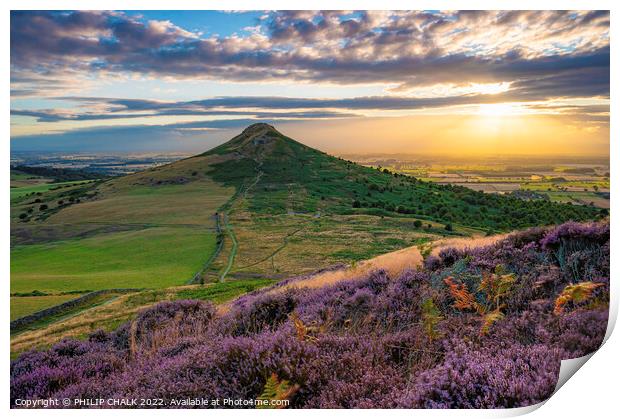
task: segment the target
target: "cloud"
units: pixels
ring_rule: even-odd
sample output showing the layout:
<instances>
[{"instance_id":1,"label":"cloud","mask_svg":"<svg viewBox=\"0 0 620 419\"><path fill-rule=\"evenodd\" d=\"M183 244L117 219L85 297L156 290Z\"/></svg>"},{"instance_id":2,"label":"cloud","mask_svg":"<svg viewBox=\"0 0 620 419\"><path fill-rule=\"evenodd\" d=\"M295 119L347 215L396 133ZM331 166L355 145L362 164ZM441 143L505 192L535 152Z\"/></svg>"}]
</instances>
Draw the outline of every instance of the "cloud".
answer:
<instances>
[{"instance_id":1,"label":"cloud","mask_svg":"<svg viewBox=\"0 0 620 419\"><path fill-rule=\"evenodd\" d=\"M161 125L106 126L102 127L82 128L62 133L29 135L11 138L11 152L68 152L93 153L98 152L113 153L136 152L186 152L190 154L207 150L235 136L244 128L258 120L240 118L226 120L185 122ZM429 140L428 135L436 130L437 120L430 122L425 119L421 126L406 135L394 136L387 127L402 126L412 127L418 119L403 119L408 117L398 118L365 118L351 121L343 126L338 123L313 120L260 120L276 126L281 131L315 146L320 144L322 149L339 148L346 144L356 151L359 146L367 150L394 150L395 144L399 144L403 149L420 151L436 141ZM586 142L580 137L580 151L590 153L595 149L603 153L610 144L604 121L609 119L604 107L600 108L592 107L592 111L601 123L577 119L579 123L569 124L564 117L577 109L559 104L555 107L548 105L549 115L544 118L556 118L555 124L567 129L573 124L582 131L591 133L600 130L607 133L600 138L600 144ZM564 140L561 136L551 139L560 146ZM461 135L472 135L465 130L456 134L460 141ZM577 118L583 118L584 113L579 111L573 115ZM376 136L375 132L381 132L385 129L384 135Z\"/></svg>"},{"instance_id":2,"label":"cloud","mask_svg":"<svg viewBox=\"0 0 620 419\"><path fill-rule=\"evenodd\" d=\"M263 111L206 110L187 108L172 105L164 109L160 105L150 109L144 105L136 109L129 107L125 108L129 110L154 110L154 112L127 113L113 112L107 111L103 113L79 113L56 109L38 110L12 109L10 115L34 117L39 122L80 121L105 120L118 119L145 118L163 116L239 116L252 117L260 119L272 118L291 119L330 119L355 117L360 115L352 113L332 111L267 112Z\"/></svg>"},{"instance_id":3,"label":"cloud","mask_svg":"<svg viewBox=\"0 0 620 419\"><path fill-rule=\"evenodd\" d=\"M81 141L86 149L117 150L143 143L156 150L170 140L176 150L191 137L195 149L209 148L202 145L208 130L209 138L226 139L231 131L261 119L281 123L349 119L353 125L362 116L403 114L417 110L518 101L521 107L536 113L567 118L578 124L597 127L609 124L609 111L599 104L609 100L610 68L609 11L299 11L267 12L251 26L230 36L203 35L166 20L147 20L143 17L110 11L11 11L11 91L13 116L35 118L37 125L17 133L63 129L66 133L13 136L14 150L65 143L78 150ZM289 91L276 88L271 96L218 96L195 100L158 101L141 98L107 98L86 96L89 87L133 78L187 80L358 85L382 85L386 94L373 96L312 98L279 96L274 92ZM132 126L83 128L100 120L102 125L132 118ZM37 105L50 107L48 98L71 101L70 107L35 109ZM506 87L493 92L473 88L490 84ZM158 124L141 125L147 117ZM160 123L180 120L197 119L192 122Z\"/></svg>"},{"instance_id":4,"label":"cloud","mask_svg":"<svg viewBox=\"0 0 620 419\"><path fill-rule=\"evenodd\" d=\"M359 116L349 111L378 110L413 110L451 106L495 103L515 101L542 101L560 98L583 97L592 97L588 93L594 92L604 98L609 92L604 88L610 81L602 75L585 89L580 85L575 85L579 78L567 76L545 77L527 81L518 81L507 92L491 94L464 94L452 96L422 97L396 96L392 95L345 98L318 98L263 96L227 96L208 98L200 100L168 102L138 99L68 96L57 98L59 99L106 108L106 117L119 118L130 112L150 112L149 116L170 115L234 115L233 109L260 109L264 111L238 111L239 114L258 115L265 117L315 117L319 118ZM296 112L266 112L269 110L305 110ZM314 114L308 110L326 110L330 110ZM50 114L44 113L42 119Z\"/></svg>"},{"instance_id":5,"label":"cloud","mask_svg":"<svg viewBox=\"0 0 620 419\"><path fill-rule=\"evenodd\" d=\"M272 12L260 22L258 28L245 36L211 37L203 38L168 21L144 21L119 12L57 12L13 11L11 15L11 64L15 90L24 91L69 74L73 77L127 73L164 77L250 81L291 80L348 84L365 83L381 83L398 84L406 88L444 83L516 81L530 84L530 95L534 94L535 80L559 74L580 79L580 94L601 94L601 83L597 82L587 91L595 78L609 73L609 13L602 11L469 11L436 13L418 12L324 12L306 11ZM559 95L569 95L570 91L565 89ZM18 79L30 76L31 82Z\"/></svg>"}]
</instances>

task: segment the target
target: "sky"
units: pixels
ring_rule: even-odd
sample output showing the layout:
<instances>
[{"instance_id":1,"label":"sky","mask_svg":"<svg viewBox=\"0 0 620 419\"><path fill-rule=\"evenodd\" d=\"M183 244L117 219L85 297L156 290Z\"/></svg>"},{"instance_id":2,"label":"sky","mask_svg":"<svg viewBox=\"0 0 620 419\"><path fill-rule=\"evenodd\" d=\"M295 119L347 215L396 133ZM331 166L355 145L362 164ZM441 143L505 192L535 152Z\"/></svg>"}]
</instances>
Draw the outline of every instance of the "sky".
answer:
<instances>
[{"instance_id":1,"label":"sky","mask_svg":"<svg viewBox=\"0 0 620 419\"><path fill-rule=\"evenodd\" d=\"M229 139L254 122L269 122L282 132L306 144L333 153L393 153L474 156L493 155L609 156L610 59L609 12L603 11L264 11L248 12L200 11L11 11L11 151L123 153L202 152Z\"/></svg>"}]
</instances>

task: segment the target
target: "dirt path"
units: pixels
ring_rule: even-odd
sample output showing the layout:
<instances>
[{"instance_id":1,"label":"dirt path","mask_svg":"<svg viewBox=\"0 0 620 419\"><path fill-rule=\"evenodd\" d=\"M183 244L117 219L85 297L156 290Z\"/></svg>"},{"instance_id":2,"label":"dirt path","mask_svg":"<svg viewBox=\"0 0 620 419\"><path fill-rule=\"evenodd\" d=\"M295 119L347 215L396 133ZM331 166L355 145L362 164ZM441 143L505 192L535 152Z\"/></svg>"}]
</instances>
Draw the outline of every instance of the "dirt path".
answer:
<instances>
[{"instance_id":1,"label":"dirt path","mask_svg":"<svg viewBox=\"0 0 620 419\"><path fill-rule=\"evenodd\" d=\"M186 283L189 285L203 283L201 281L205 273L209 267L216 259L220 254L222 250L224 242L223 233L221 225L220 217L219 213L215 213L213 217L214 217L216 226L215 228L216 236L216 248L215 250L208 259L203 265L199 271L195 273L193 277Z\"/></svg>"},{"instance_id":2,"label":"dirt path","mask_svg":"<svg viewBox=\"0 0 620 419\"><path fill-rule=\"evenodd\" d=\"M227 264L220 276L220 282L223 282L231 269L237 252L238 244L235 234L229 223L228 219L228 215L226 212L223 217L224 219L224 227L228 234L231 240L232 245Z\"/></svg>"},{"instance_id":3,"label":"dirt path","mask_svg":"<svg viewBox=\"0 0 620 419\"><path fill-rule=\"evenodd\" d=\"M223 217L224 223L224 227L231 241L232 245L226 266L220 276L219 281L223 282L232 268L237 253L238 243L233 229L229 222L228 216L236 199L233 200L225 211ZM257 174L251 184L247 186L239 196L242 199L246 199L249 191L257 185L264 173L261 169L262 162L255 158L253 160L257 163L256 170Z\"/></svg>"}]
</instances>

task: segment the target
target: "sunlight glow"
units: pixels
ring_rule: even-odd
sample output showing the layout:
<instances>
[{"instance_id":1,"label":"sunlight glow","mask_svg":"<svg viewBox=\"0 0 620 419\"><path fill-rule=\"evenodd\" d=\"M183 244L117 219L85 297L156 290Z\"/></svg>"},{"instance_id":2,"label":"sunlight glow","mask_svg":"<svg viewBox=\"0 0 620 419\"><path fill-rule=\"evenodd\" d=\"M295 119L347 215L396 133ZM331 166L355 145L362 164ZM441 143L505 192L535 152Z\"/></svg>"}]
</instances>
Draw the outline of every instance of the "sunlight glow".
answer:
<instances>
[{"instance_id":1,"label":"sunlight glow","mask_svg":"<svg viewBox=\"0 0 620 419\"><path fill-rule=\"evenodd\" d=\"M521 110L519 106L509 103L498 103L496 104L485 104L479 105L478 114L483 116L496 117L512 115L519 114Z\"/></svg>"},{"instance_id":2,"label":"sunlight glow","mask_svg":"<svg viewBox=\"0 0 620 419\"><path fill-rule=\"evenodd\" d=\"M472 83L471 86L472 93L487 94L497 94L505 92L509 90L511 83L507 82L502 82L500 83L487 83L483 84L477 83Z\"/></svg>"}]
</instances>

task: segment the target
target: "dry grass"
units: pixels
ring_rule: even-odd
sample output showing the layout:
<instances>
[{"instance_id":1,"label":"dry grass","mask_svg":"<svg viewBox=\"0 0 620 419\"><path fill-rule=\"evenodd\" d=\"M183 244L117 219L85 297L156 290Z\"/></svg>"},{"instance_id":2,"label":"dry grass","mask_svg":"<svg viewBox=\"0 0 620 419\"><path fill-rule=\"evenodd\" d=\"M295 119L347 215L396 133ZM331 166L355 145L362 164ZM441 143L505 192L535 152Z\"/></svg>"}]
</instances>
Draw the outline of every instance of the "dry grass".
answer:
<instances>
[{"instance_id":1,"label":"dry grass","mask_svg":"<svg viewBox=\"0 0 620 419\"><path fill-rule=\"evenodd\" d=\"M335 215L325 215L318 220L310 215L288 215L264 216L259 219L252 217L242 205L231 215L231 222L239 244L236 259L231 273L249 273L267 276L285 276L300 275L313 272L322 267L341 262L351 262L346 253L361 255L361 259L370 258L379 253L400 247L404 248L420 239L435 239L440 236L412 228L410 219L392 219L387 221L377 217L362 215L343 216ZM394 245L385 249L382 244L389 240L401 240L403 245ZM227 255L224 250L213 267L221 266Z\"/></svg>"},{"instance_id":2,"label":"dry grass","mask_svg":"<svg viewBox=\"0 0 620 419\"><path fill-rule=\"evenodd\" d=\"M461 250L478 247L488 246L494 244L508 236L508 233L504 234L499 234L490 236L486 236L467 238L448 238L439 240L433 243L432 250L430 254L437 257L442 249L449 248L455 248Z\"/></svg>"},{"instance_id":3,"label":"dry grass","mask_svg":"<svg viewBox=\"0 0 620 419\"><path fill-rule=\"evenodd\" d=\"M407 248L385 254L363 261L345 269L323 272L304 280L293 282L277 289L279 291L291 288L318 288L357 278L361 278L376 270L381 269L386 271L390 277L395 278L407 270L415 270L421 266L424 259L418 246L412 246ZM491 245L504 238L508 235L503 234L486 237L440 239L432 243L431 255L438 255L443 248L453 247L461 249Z\"/></svg>"},{"instance_id":4,"label":"dry grass","mask_svg":"<svg viewBox=\"0 0 620 419\"><path fill-rule=\"evenodd\" d=\"M140 309L149 305L127 308L127 301L133 294L128 294L115 299L110 302L79 313L73 317L69 318L65 320L56 322L45 328L23 332L11 338L11 353L19 353L32 348L45 347L57 342L66 337L82 336L92 332L94 323L106 323L119 324L136 314Z\"/></svg>"},{"instance_id":5,"label":"dry grass","mask_svg":"<svg viewBox=\"0 0 620 419\"><path fill-rule=\"evenodd\" d=\"M130 223L144 224L155 223L184 224L201 224L213 227L212 214L234 193L233 188L223 187L208 179L202 179L187 184L154 186L136 186L130 190L106 190L99 199L71 206L50 217L48 222L72 225L77 220L86 223L123 224Z\"/></svg>"},{"instance_id":6,"label":"dry grass","mask_svg":"<svg viewBox=\"0 0 620 419\"><path fill-rule=\"evenodd\" d=\"M294 282L277 289L282 290L290 288L319 288L337 283L343 281L363 277L375 270L382 269L386 271L390 277L396 277L405 271L411 269L416 269L421 266L423 259L420 251L417 246L407 248L381 255L371 259L363 261L345 269L323 272L313 276L310 279Z\"/></svg>"}]
</instances>

